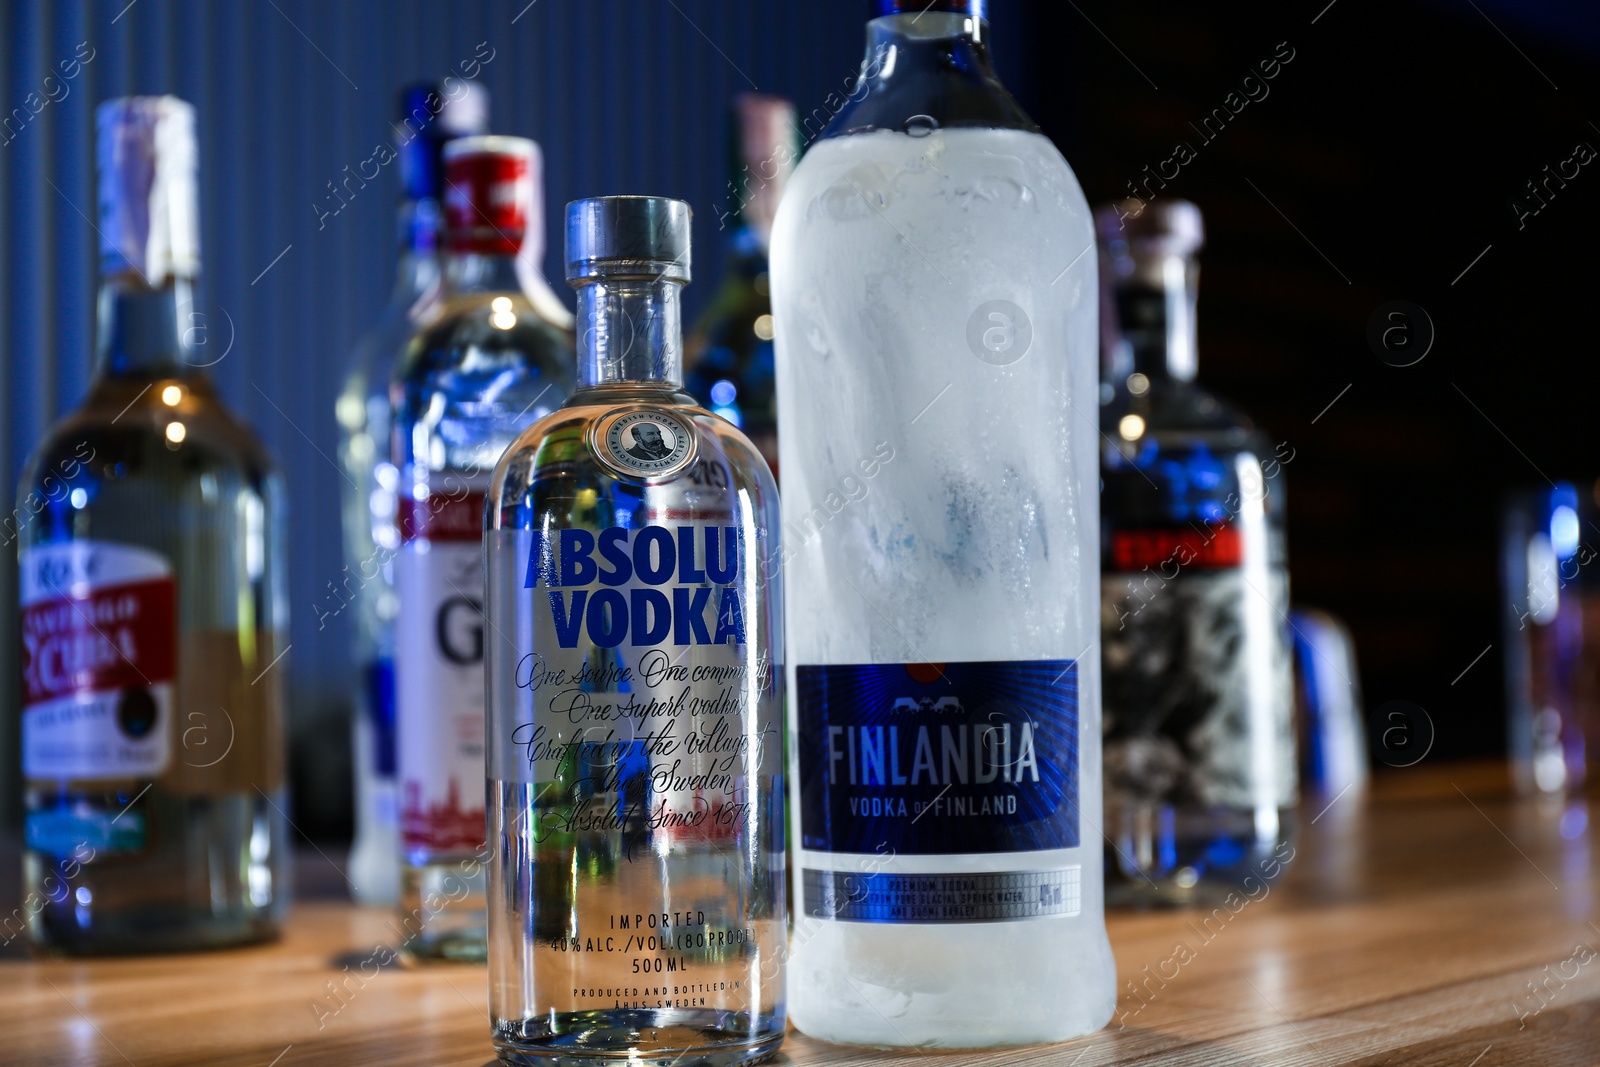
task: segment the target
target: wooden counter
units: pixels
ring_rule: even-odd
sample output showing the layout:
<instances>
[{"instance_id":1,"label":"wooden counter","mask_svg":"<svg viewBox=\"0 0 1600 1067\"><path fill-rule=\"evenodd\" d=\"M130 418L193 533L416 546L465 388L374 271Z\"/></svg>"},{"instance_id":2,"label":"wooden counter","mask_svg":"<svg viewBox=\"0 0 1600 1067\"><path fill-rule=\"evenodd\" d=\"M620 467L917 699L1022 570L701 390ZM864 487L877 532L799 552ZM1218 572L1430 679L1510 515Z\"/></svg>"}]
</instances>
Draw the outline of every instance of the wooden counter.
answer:
<instances>
[{"instance_id":1,"label":"wooden counter","mask_svg":"<svg viewBox=\"0 0 1600 1067\"><path fill-rule=\"evenodd\" d=\"M1104 1032L1062 1045L988 1053L887 1053L827 1046L792 1033L783 1053L793 1064L890 1064L1241 1065L1405 1064L1411 1067L1600 1064L1600 924L1595 904L1597 837L1581 800L1548 806L1510 800L1498 768L1447 765L1395 773L1368 794L1306 805L1295 857L1268 895L1220 918L1185 911L1112 915L1109 927L1121 978L1119 1016ZM389 939L386 913L328 901L298 905L279 945L209 955L88 962L0 961L0 998L8 1024L0 1034L0 1064L250 1067L372 1064L480 1067L491 1062L483 970L467 966L383 970L329 1016L324 983Z\"/></svg>"}]
</instances>

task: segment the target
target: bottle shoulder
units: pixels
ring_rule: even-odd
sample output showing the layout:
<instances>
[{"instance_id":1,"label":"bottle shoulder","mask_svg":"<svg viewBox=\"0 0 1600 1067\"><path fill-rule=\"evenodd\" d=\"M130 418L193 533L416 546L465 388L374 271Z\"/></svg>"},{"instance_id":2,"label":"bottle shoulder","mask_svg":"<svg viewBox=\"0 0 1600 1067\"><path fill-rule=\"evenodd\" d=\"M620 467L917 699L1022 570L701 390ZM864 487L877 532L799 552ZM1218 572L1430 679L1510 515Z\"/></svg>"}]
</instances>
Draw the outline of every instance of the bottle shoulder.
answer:
<instances>
[{"instance_id":1,"label":"bottle shoulder","mask_svg":"<svg viewBox=\"0 0 1600 1067\"><path fill-rule=\"evenodd\" d=\"M1198 383L1173 380L1155 380L1143 396L1134 396L1120 388L1101 409L1101 421L1109 434L1126 417L1132 415L1142 420L1143 434L1178 444L1189 438L1242 449L1257 446L1264 438L1263 432L1248 414L1232 402L1215 394Z\"/></svg>"},{"instance_id":2,"label":"bottle shoulder","mask_svg":"<svg viewBox=\"0 0 1600 1067\"><path fill-rule=\"evenodd\" d=\"M43 518L24 540L35 543L62 535L71 524L53 522L54 513L90 507L106 492L115 490L123 508L131 501L147 500L151 507L173 506L189 498L189 487L198 482L205 487L203 498L225 503L232 491L248 491L267 509L280 508L284 493L281 474L269 450L227 408L206 384L186 379L174 404L162 396L173 381L97 381L85 403L52 426L29 459L18 491L19 513Z\"/></svg>"},{"instance_id":3,"label":"bottle shoulder","mask_svg":"<svg viewBox=\"0 0 1600 1067\"><path fill-rule=\"evenodd\" d=\"M688 394L676 389L641 391L629 388L597 387L576 393L564 406L525 429L497 463L490 490L490 522L496 528L517 526L529 502L575 500L645 503L647 498L661 510L657 517L706 518L732 513L740 496L746 494L757 509L776 509L776 483L767 464L752 442L732 423L700 406ZM692 460L666 478L624 475L598 457L597 429L614 416L634 411L663 411L691 428L695 436Z\"/></svg>"},{"instance_id":4,"label":"bottle shoulder","mask_svg":"<svg viewBox=\"0 0 1600 1067\"><path fill-rule=\"evenodd\" d=\"M521 293L471 293L442 298L424 314L399 355L393 379L401 384L421 382L447 373L498 375L511 367L521 366L560 379L570 379L575 361L575 334L569 326L549 320Z\"/></svg>"}]
</instances>

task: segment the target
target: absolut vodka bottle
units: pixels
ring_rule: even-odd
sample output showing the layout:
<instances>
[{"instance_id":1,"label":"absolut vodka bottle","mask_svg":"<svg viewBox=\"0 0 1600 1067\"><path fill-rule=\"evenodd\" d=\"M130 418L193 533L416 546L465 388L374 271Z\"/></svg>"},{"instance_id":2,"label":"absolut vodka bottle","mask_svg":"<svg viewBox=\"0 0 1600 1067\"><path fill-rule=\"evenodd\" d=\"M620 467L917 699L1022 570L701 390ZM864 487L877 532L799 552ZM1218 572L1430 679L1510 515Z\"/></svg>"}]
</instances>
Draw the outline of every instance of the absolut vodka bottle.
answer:
<instances>
[{"instance_id":1,"label":"absolut vodka bottle","mask_svg":"<svg viewBox=\"0 0 1600 1067\"><path fill-rule=\"evenodd\" d=\"M992 75L981 3L885 0L870 25L861 85L799 165L777 214L772 257L792 694L797 858L790 1006L797 1027L822 1039L883 1045L974 1046L1056 1041L1102 1027L1114 1010L1114 968L1101 915L1095 265L1091 216L1072 171Z\"/></svg>"},{"instance_id":2,"label":"absolut vodka bottle","mask_svg":"<svg viewBox=\"0 0 1600 1067\"><path fill-rule=\"evenodd\" d=\"M760 452L733 425L701 408L682 390L679 291L689 278L689 208L679 200L609 196L568 205L567 272L579 295L579 387L565 406L519 436L495 469L488 501L488 610L490 885L490 1014L501 1061L513 1064L740 1063L771 1053L783 1038L785 925L781 706L782 656L775 486Z\"/></svg>"},{"instance_id":3,"label":"absolut vodka bottle","mask_svg":"<svg viewBox=\"0 0 1600 1067\"><path fill-rule=\"evenodd\" d=\"M414 313L423 297L440 282L438 247L442 226L443 146L453 137L483 133L488 125L487 91L474 82L451 78L442 83L420 83L402 91L394 138L402 189L398 221L400 256L389 304L354 349L336 411L341 430L339 457L346 476L342 481L342 518L346 563L341 581L329 585L319 621L353 607L353 770L356 819L349 871L355 897L365 904L394 904L399 896L400 824L396 763L393 625L397 608L392 567L400 546L396 515L400 474L390 459L390 383L397 358L416 328Z\"/></svg>"},{"instance_id":4,"label":"absolut vodka bottle","mask_svg":"<svg viewBox=\"0 0 1600 1067\"><path fill-rule=\"evenodd\" d=\"M274 937L286 900L282 694L287 663L282 483L262 445L223 405L203 368L213 362L205 317L193 304L198 258L194 109L174 96L109 100L98 108L101 265L96 371L84 404L53 427L27 464L21 491L22 766L25 782L24 906L36 947L82 954L203 949Z\"/></svg>"},{"instance_id":5,"label":"absolut vodka bottle","mask_svg":"<svg viewBox=\"0 0 1600 1067\"><path fill-rule=\"evenodd\" d=\"M1226 895L1248 877L1271 878L1294 853L1287 838L1297 779L1284 529L1283 465L1293 459L1292 445L1272 443L1245 417L1195 384L1197 258L1203 235L1199 210L1185 201L1128 202L1100 209L1104 343L1103 567L1101 617L1105 679L1105 750L1108 895L1117 902L1177 903Z\"/></svg>"},{"instance_id":6,"label":"absolut vodka bottle","mask_svg":"<svg viewBox=\"0 0 1600 1067\"><path fill-rule=\"evenodd\" d=\"M442 284L425 309L395 373L393 459L401 478L395 570L399 612L395 626L398 741L404 859L400 910L410 956L483 959L484 726L483 499L496 461L520 431L560 405L572 388L573 345L570 318L537 272L542 230L537 187L538 149L522 137L462 137L446 145L446 257Z\"/></svg>"}]
</instances>

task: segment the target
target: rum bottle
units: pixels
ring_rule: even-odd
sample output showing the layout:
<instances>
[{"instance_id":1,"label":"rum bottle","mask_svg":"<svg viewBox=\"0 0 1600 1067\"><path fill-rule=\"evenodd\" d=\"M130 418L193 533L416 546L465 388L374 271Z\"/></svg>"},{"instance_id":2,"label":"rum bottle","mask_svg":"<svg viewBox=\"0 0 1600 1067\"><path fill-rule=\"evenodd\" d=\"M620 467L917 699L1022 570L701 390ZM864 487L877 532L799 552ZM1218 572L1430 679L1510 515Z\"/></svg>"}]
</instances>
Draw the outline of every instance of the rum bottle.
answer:
<instances>
[{"instance_id":1,"label":"rum bottle","mask_svg":"<svg viewBox=\"0 0 1600 1067\"><path fill-rule=\"evenodd\" d=\"M265 448L223 405L203 368L215 362L204 316L195 306L198 253L194 108L169 96L113 99L97 108L101 258L95 374L85 403L54 426L28 462L23 478L19 557L23 680L22 762L25 785L24 905L36 948L79 954L196 950L267 939L278 932L286 898L283 697L287 665L283 485Z\"/></svg>"}]
</instances>

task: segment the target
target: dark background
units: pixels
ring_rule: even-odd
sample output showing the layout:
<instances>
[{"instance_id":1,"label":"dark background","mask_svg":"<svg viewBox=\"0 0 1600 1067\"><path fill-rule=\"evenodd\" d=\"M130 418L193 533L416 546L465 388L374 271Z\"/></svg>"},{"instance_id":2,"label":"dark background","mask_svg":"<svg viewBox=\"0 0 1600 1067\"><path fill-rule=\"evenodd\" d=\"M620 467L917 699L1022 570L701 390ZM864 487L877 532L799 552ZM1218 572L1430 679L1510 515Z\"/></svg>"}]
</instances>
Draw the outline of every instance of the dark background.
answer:
<instances>
[{"instance_id":1,"label":"dark background","mask_svg":"<svg viewBox=\"0 0 1600 1067\"><path fill-rule=\"evenodd\" d=\"M1600 150L1595 88L1600 7L1510 0L1200 5L1102 0L993 0L992 25L999 73L1071 161L1092 203L1123 195L1186 141L1197 151L1164 191L1199 203L1210 231L1201 283L1201 378L1294 449L1287 478L1294 600L1340 614L1355 631L1367 708L1404 698L1426 708L1439 730L1431 759L1496 753L1505 747L1495 515L1506 489L1598 474L1588 392L1600 162L1591 163L1520 225L1513 203L1581 141ZM319 630L315 608L339 576L334 406L346 352L383 304L392 277L395 176L391 167L319 231L315 204L387 135L397 87L449 73L487 41L495 56L482 68L496 131L532 136L544 145L547 231L569 198L643 191L687 198L696 210L695 280L685 297L693 315L719 279L719 215L729 207L725 108L733 92L755 88L795 99L803 117L846 89L860 56L865 0L789 4L732 0L345 0L12 0L0 3L0 120L85 42L95 50L64 100L48 105L0 148L0 466L9 487L47 424L82 400L90 372L95 275L93 105L115 94L177 92L199 108L203 260L208 304L232 322L235 348L213 371L221 387L284 461L291 483L291 708L296 823L315 837L341 837L349 825L345 617ZM1424 307L1438 335L1423 362L1402 369L1382 362L1365 339L1374 310L1399 298ZM17 718L13 610L0 608L0 788L14 802ZM1193 129L1282 44L1294 56L1210 142ZM0 560L0 602L15 600L13 545ZM550 241L545 267L557 279L559 240Z\"/></svg>"}]
</instances>

